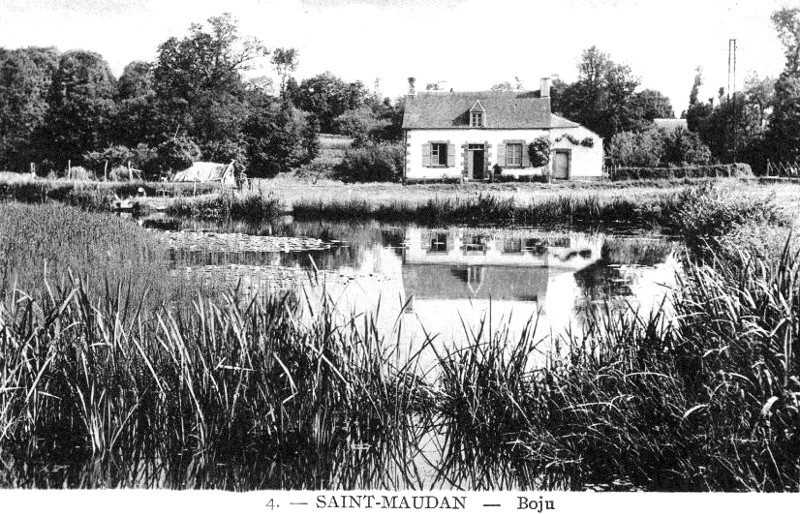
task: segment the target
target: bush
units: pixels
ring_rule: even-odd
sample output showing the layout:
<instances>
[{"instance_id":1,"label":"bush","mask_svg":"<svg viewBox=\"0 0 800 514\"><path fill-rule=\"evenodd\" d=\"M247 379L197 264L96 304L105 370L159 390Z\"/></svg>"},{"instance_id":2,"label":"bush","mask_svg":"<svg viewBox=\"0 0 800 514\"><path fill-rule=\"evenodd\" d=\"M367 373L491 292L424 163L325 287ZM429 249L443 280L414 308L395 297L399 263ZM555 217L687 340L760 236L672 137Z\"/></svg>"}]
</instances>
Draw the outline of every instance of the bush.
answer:
<instances>
[{"instance_id":1,"label":"bush","mask_svg":"<svg viewBox=\"0 0 800 514\"><path fill-rule=\"evenodd\" d=\"M404 149L402 145L394 144L370 144L364 147L348 149L343 161L334 167L335 177L346 182L362 182L395 181L399 179L403 169Z\"/></svg>"},{"instance_id":2,"label":"bush","mask_svg":"<svg viewBox=\"0 0 800 514\"><path fill-rule=\"evenodd\" d=\"M304 165L297 169L296 175L299 179L316 183L319 179L328 177L332 172L332 167L324 163L315 160L315 161Z\"/></svg>"},{"instance_id":3,"label":"bush","mask_svg":"<svg viewBox=\"0 0 800 514\"><path fill-rule=\"evenodd\" d=\"M255 177L271 177L312 161L319 154L318 124L312 115L299 110L288 103L283 102L255 110L248 118L243 127L243 132L247 146L247 156L249 160L248 175Z\"/></svg>"},{"instance_id":4,"label":"bush","mask_svg":"<svg viewBox=\"0 0 800 514\"><path fill-rule=\"evenodd\" d=\"M127 147L122 145L113 145L99 151L86 152L83 156L85 164L97 173L102 173L105 169L106 161L109 169L116 167L125 165L134 159L134 151Z\"/></svg>"},{"instance_id":5,"label":"bush","mask_svg":"<svg viewBox=\"0 0 800 514\"><path fill-rule=\"evenodd\" d=\"M108 177L110 181L118 182L129 181L130 179L130 172L126 166L117 166L109 171Z\"/></svg>"},{"instance_id":6,"label":"bush","mask_svg":"<svg viewBox=\"0 0 800 514\"><path fill-rule=\"evenodd\" d=\"M607 154L609 161L615 165L633 167L654 167L660 164L663 153L664 142L662 133L656 130L651 130L643 133L623 132L614 135L610 140Z\"/></svg>"},{"instance_id":7,"label":"bush","mask_svg":"<svg viewBox=\"0 0 800 514\"><path fill-rule=\"evenodd\" d=\"M85 168L81 166L75 166L70 168L70 178L73 180L81 180L83 181L88 180L92 180L95 178L93 173Z\"/></svg>"},{"instance_id":8,"label":"bush","mask_svg":"<svg viewBox=\"0 0 800 514\"><path fill-rule=\"evenodd\" d=\"M753 173L751 167L743 162L725 165L720 164L700 166L668 167L620 167L611 169L609 178L614 181L625 180L693 178L720 177L752 177Z\"/></svg>"},{"instance_id":9,"label":"bush","mask_svg":"<svg viewBox=\"0 0 800 514\"><path fill-rule=\"evenodd\" d=\"M157 151L158 166L161 170L178 171L183 170L191 166L193 162L199 160L201 156L201 152L197 144L191 139L187 137L182 136L170 139L158 146Z\"/></svg>"},{"instance_id":10,"label":"bush","mask_svg":"<svg viewBox=\"0 0 800 514\"><path fill-rule=\"evenodd\" d=\"M550 156L552 143L548 137L539 137L530 143L528 150L531 166L538 167L546 166L550 161Z\"/></svg>"}]
</instances>

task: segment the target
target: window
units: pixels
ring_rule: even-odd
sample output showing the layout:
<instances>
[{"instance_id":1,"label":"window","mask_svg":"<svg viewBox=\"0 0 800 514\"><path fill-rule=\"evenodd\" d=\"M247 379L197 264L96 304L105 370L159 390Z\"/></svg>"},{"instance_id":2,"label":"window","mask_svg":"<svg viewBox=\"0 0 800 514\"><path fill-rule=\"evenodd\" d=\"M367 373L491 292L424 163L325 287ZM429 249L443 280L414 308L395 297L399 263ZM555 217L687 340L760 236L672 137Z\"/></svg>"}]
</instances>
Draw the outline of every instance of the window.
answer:
<instances>
[{"instance_id":1,"label":"window","mask_svg":"<svg viewBox=\"0 0 800 514\"><path fill-rule=\"evenodd\" d=\"M523 144L506 144L506 166L522 167L522 156Z\"/></svg>"},{"instance_id":2,"label":"window","mask_svg":"<svg viewBox=\"0 0 800 514\"><path fill-rule=\"evenodd\" d=\"M483 113L481 112L471 112L470 126L474 127L483 127Z\"/></svg>"},{"instance_id":3,"label":"window","mask_svg":"<svg viewBox=\"0 0 800 514\"><path fill-rule=\"evenodd\" d=\"M445 167L448 165L447 160L447 152L448 154L447 144L443 143L431 143L431 166L440 166Z\"/></svg>"},{"instance_id":4,"label":"window","mask_svg":"<svg viewBox=\"0 0 800 514\"><path fill-rule=\"evenodd\" d=\"M429 249L429 253L442 252L447 252L447 233L441 232L442 233L437 233L432 236Z\"/></svg>"}]
</instances>

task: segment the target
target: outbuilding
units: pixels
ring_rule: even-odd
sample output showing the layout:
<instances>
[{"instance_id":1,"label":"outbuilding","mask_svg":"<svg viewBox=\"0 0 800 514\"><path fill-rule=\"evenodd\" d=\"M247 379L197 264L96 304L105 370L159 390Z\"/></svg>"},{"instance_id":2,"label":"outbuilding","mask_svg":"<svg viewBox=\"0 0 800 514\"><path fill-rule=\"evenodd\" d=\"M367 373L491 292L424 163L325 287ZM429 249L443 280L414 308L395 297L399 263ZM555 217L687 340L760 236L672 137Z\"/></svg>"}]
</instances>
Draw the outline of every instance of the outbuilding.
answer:
<instances>
[{"instance_id":1,"label":"outbuilding","mask_svg":"<svg viewBox=\"0 0 800 514\"><path fill-rule=\"evenodd\" d=\"M229 165L209 162L202 162L198 161L193 163L190 167L185 170L176 173L171 180L175 182L219 183L225 186L235 187L236 183L234 169L234 160Z\"/></svg>"},{"instance_id":2,"label":"outbuilding","mask_svg":"<svg viewBox=\"0 0 800 514\"><path fill-rule=\"evenodd\" d=\"M412 86L406 99L403 127L406 152L403 177L405 181L439 179L488 180L498 165L501 175L519 177L549 175L557 179L589 179L602 177L603 141L597 134L579 124L551 113L549 78L541 80L541 91L421 92L416 94ZM539 138L547 138L551 146L549 163L545 166L532 166L528 146Z\"/></svg>"}]
</instances>

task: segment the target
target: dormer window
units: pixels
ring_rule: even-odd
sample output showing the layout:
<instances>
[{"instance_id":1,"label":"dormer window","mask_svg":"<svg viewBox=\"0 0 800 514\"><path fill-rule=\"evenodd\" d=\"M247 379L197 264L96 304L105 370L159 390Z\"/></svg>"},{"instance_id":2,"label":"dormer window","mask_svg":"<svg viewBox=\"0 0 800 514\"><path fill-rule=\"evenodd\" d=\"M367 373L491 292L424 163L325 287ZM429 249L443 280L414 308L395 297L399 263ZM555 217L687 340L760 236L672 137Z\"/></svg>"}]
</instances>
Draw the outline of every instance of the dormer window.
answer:
<instances>
[{"instance_id":1,"label":"dormer window","mask_svg":"<svg viewBox=\"0 0 800 514\"><path fill-rule=\"evenodd\" d=\"M483 125L483 113L481 112L472 112L471 115L471 124L469 124L473 127L482 127Z\"/></svg>"},{"instance_id":2,"label":"dormer window","mask_svg":"<svg viewBox=\"0 0 800 514\"><path fill-rule=\"evenodd\" d=\"M484 115L485 111L479 100L475 102L470 110L470 127L484 127Z\"/></svg>"}]
</instances>

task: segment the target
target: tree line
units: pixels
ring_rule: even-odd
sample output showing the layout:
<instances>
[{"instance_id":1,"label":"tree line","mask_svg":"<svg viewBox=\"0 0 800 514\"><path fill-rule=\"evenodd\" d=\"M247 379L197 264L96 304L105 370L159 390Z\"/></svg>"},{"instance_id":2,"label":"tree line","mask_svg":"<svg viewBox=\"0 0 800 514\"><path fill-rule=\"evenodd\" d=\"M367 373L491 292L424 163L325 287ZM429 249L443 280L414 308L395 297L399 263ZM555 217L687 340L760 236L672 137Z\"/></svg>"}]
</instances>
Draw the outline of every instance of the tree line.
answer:
<instances>
[{"instance_id":1,"label":"tree line","mask_svg":"<svg viewBox=\"0 0 800 514\"><path fill-rule=\"evenodd\" d=\"M686 120L687 129L657 130L652 122L656 118L672 118L674 114L668 98L657 91L649 90L637 91L639 82L628 66L615 63L608 55L593 47L584 52L578 66L579 74L576 82L568 84L555 78L551 92L553 111L586 126L604 138L607 160L613 164L638 167L744 162L750 164L756 172L765 172L768 160L797 163L800 159L800 8L784 8L773 13L771 19L785 50L786 66L778 78L760 78L754 71L747 75L740 91L727 91L720 87L716 95L705 100L700 98L700 88L704 83L702 67L698 67L689 94L689 106L680 116Z\"/></svg>"},{"instance_id":2,"label":"tree line","mask_svg":"<svg viewBox=\"0 0 800 514\"><path fill-rule=\"evenodd\" d=\"M184 37L172 37L160 44L154 62L135 61L127 65L119 78L115 78L106 60L96 52L77 50L60 53L54 48L0 49L0 169L27 171L33 162L40 173L63 172L69 163L98 171L130 163L152 179L165 172L184 168L199 159L221 162L235 161L252 176L271 176L311 161L319 151L318 132L336 130L337 118L347 112L368 108L387 124L398 123L394 105L388 99L381 101L360 82L348 83L328 72L297 82L291 75L298 63L298 51L291 48L268 49L256 38L240 36L237 22L228 14L210 18L206 24L192 24ZM268 78L246 78L248 73L261 67L267 60L280 77L279 92ZM390 129L380 137L399 137L399 124L394 135Z\"/></svg>"}]
</instances>

